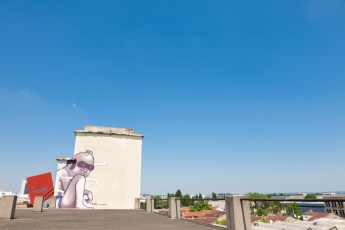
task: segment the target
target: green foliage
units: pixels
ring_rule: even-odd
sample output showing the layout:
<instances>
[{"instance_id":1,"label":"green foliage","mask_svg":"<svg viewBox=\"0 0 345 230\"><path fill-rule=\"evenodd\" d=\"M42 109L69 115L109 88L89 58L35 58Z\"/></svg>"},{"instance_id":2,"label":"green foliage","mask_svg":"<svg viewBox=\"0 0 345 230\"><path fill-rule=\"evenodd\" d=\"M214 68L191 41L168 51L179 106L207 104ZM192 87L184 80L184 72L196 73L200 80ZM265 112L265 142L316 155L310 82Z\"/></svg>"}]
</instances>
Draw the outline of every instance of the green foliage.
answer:
<instances>
[{"instance_id":1,"label":"green foliage","mask_svg":"<svg viewBox=\"0 0 345 230\"><path fill-rule=\"evenodd\" d=\"M264 216L260 219L262 221L260 222L268 223L268 218Z\"/></svg>"},{"instance_id":2,"label":"green foliage","mask_svg":"<svg viewBox=\"0 0 345 230\"><path fill-rule=\"evenodd\" d=\"M191 200L181 200L181 205L184 206L191 206ZM186 194L182 197L185 199L190 199L191 198L189 194Z\"/></svg>"},{"instance_id":3,"label":"green foliage","mask_svg":"<svg viewBox=\"0 0 345 230\"><path fill-rule=\"evenodd\" d=\"M296 202L295 202L291 203L291 204L287 206L286 211L287 209L287 213L295 218L299 217L297 216L302 216L301 208L299 206Z\"/></svg>"},{"instance_id":4,"label":"green foliage","mask_svg":"<svg viewBox=\"0 0 345 230\"><path fill-rule=\"evenodd\" d=\"M250 192L252 193L248 193L245 195L249 198L256 199L261 199L268 198L267 196L256 192Z\"/></svg>"},{"instance_id":5,"label":"green foliage","mask_svg":"<svg viewBox=\"0 0 345 230\"><path fill-rule=\"evenodd\" d=\"M279 214L286 208L280 202L274 201L252 201L250 205L251 210L251 214L254 215L262 216L266 216L271 213L275 214ZM246 195L248 198L255 199L264 199L269 198L265 195L254 192L253 193L249 193ZM277 194L273 193L275 194L269 194L270 196L274 196Z\"/></svg>"},{"instance_id":6,"label":"green foliage","mask_svg":"<svg viewBox=\"0 0 345 230\"><path fill-rule=\"evenodd\" d=\"M212 199L216 199L217 198L217 194L214 192L212 192Z\"/></svg>"},{"instance_id":7,"label":"green foliage","mask_svg":"<svg viewBox=\"0 0 345 230\"><path fill-rule=\"evenodd\" d=\"M265 195L269 198L276 196L278 195L276 193L273 193Z\"/></svg>"},{"instance_id":8,"label":"green foliage","mask_svg":"<svg viewBox=\"0 0 345 230\"><path fill-rule=\"evenodd\" d=\"M140 202L140 209L144 209L145 211L146 207L146 202Z\"/></svg>"},{"instance_id":9,"label":"green foliage","mask_svg":"<svg viewBox=\"0 0 345 230\"><path fill-rule=\"evenodd\" d=\"M175 192L175 197L182 198L183 198L183 197L182 193L180 189L177 189L176 194Z\"/></svg>"},{"instance_id":10,"label":"green foliage","mask_svg":"<svg viewBox=\"0 0 345 230\"><path fill-rule=\"evenodd\" d=\"M199 195L196 195L192 196L192 199L199 199L198 196Z\"/></svg>"},{"instance_id":11,"label":"green foliage","mask_svg":"<svg viewBox=\"0 0 345 230\"><path fill-rule=\"evenodd\" d=\"M153 196L154 202L154 208L157 209L167 209L168 207L168 201L166 200L160 200L162 199L161 196L157 195L155 196Z\"/></svg>"},{"instance_id":12,"label":"green foliage","mask_svg":"<svg viewBox=\"0 0 345 230\"><path fill-rule=\"evenodd\" d=\"M266 195L268 198L280 196L284 196L284 194L282 193L276 194L278 193L268 193L270 194L266 194Z\"/></svg>"},{"instance_id":13,"label":"green foliage","mask_svg":"<svg viewBox=\"0 0 345 230\"><path fill-rule=\"evenodd\" d=\"M282 214L281 213L285 208L285 206L281 203L277 201L272 201L270 202L271 210L274 213L272 214L278 215Z\"/></svg>"},{"instance_id":14,"label":"green foliage","mask_svg":"<svg viewBox=\"0 0 345 230\"><path fill-rule=\"evenodd\" d=\"M227 222L226 219L221 219L223 220L218 220L214 223L221 225L223 225L227 226Z\"/></svg>"},{"instance_id":15,"label":"green foliage","mask_svg":"<svg viewBox=\"0 0 345 230\"><path fill-rule=\"evenodd\" d=\"M176 196L173 192L172 194L168 193L167 192L167 196L168 198L172 197L176 197Z\"/></svg>"},{"instance_id":16,"label":"green foliage","mask_svg":"<svg viewBox=\"0 0 345 230\"><path fill-rule=\"evenodd\" d=\"M198 198L201 199L203 199L202 194L200 192Z\"/></svg>"},{"instance_id":17,"label":"green foliage","mask_svg":"<svg viewBox=\"0 0 345 230\"><path fill-rule=\"evenodd\" d=\"M263 208L259 207L257 210L257 215L260 216L267 216L269 211L267 208Z\"/></svg>"},{"instance_id":18,"label":"green foliage","mask_svg":"<svg viewBox=\"0 0 345 230\"><path fill-rule=\"evenodd\" d=\"M307 194L305 197L305 199L316 199L317 198L316 194Z\"/></svg>"},{"instance_id":19,"label":"green foliage","mask_svg":"<svg viewBox=\"0 0 345 230\"><path fill-rule=\"evenodd\" d=\"M267 202L257 201L253 201L252 203L251 201L250 207L252 212L253 210L254 214L256 209L257 211L259 207L261 208L260 214L263 212L262 208L263 209L267 206ZM265 195L254 192L246 194L247 197L253 199L263 199L268 197L266 196ZM262 216L258 214L257 214L257 215Z\"/></svg>"},{"instance_id":20,"label":"green foliage","mask_svg":"<svg viewBox=\"0 0 345 230\"><path fill-rule=\"evenodd\" d=\"M199 202L195 202L193 206L190 209L191 212L199 211L204 210L212 210L212 208L210 204L209 205L207 201L197 201Z\"/></svg>"}]
</instances>

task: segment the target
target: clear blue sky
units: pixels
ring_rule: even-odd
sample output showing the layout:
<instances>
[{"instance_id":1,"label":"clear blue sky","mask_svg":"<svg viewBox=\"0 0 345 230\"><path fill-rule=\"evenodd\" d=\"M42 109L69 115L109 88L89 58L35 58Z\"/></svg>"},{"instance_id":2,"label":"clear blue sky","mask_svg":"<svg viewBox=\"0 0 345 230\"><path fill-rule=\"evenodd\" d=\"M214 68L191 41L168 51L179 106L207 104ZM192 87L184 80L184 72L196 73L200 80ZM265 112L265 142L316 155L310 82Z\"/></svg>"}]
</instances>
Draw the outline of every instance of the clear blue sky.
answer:
<instances>
[{"instance_id":1,"label":"clear blue sky","mask_svg":"<svg viewBox=\"0 0 345 230\"><path fill-rule=\"evenodd\" d=\"M13 185L6 190L18 191L22 178L56 169L55 157L72 156L74 148L74 129L82 129L84 125L93 125L136 128L137 132L143 133L142 193L158 193L175 192L178 187L183 193L240 192L272 192L345 190L345 4L345 0L291 0L287 1L267 0L238 1L234 0L165 0L79 1L1 0L0 5L0 137L1 152L0 182Z\"/></svg>"}]
</instances>

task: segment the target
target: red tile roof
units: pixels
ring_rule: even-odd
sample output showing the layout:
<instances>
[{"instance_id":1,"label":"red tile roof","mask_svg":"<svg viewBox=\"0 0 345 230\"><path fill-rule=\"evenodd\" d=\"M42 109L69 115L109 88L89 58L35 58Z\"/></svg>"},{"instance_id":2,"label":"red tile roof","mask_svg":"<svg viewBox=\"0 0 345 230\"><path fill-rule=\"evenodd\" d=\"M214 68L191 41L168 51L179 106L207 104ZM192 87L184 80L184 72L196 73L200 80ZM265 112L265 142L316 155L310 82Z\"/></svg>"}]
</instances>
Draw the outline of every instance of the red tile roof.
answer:
<instances>
[{"instance_id":1,"label":"red tile roof","mask_svg":"<svg viewBox=\"0 0 345 230\"><path fill-rule=\"evenodd\" d=\"M322 218L328 217L327 216L331 214L327 212L315 212L309 211L304 213L306 215L308 215L312 217L307 220L310 221L317 219Z\"/></svg>"},{"instance_id":2,"label":"red tile roof","mask_svg":"<svg viewBox=\"0 0 345 230\"><path fill-rule=\"evenodd\" d=\"M183 212L182 215L186 217L196 217L201 216L201 213L199 212Z\"/></svg>"},{"instance_id":3,"label":"red tile roof","mask_svg":"<svg viewBox=\"0 0 345 230\"><path fill-rule=\"evenodd\" d=\"M193 212L182 212L182 215L185 217L219 217L223 215L224 215L225 212L223 212L216 210L201 210L203 211Z\"/></svg>"}]
</instances>

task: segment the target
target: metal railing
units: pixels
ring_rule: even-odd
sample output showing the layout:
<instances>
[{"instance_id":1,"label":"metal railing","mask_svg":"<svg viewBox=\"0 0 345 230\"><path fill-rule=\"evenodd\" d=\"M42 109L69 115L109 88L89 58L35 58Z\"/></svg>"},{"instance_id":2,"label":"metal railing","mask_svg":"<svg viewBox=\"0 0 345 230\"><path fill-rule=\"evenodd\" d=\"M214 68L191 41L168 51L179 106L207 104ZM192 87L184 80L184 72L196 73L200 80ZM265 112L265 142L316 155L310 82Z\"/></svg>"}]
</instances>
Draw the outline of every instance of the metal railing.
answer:
<instances>
[{"instance_id":1,"label":"metal railing","mask_svg":"<svg viewBox=\"0 0 345 230\"><path fill-rule=\"evenodd\" d=\"M154 199L151 203L152 213L157 208L159 208L159 202L168 201L167 203L169 210L168 214L170 218L177 219L183 219L189 221L198 222L202 224L215 227L219 226L213 223L206 223L209 221L199 221L198 218L188 218L192 216L185 214L186 210L182 210L181 203L187 203L191 206L196 204L197 202L224 201L224 205L225 207L223 215L226 215L226 227L230 230L248 230L252 228L251 218L250 214L256 204L260 205L264 204L269 205L273 204L269 202L278 202L284 205L284 210L287 210L287 205L294 203L298 205L309 203L313 203L317 206L321 203L325 210L330 213L334 213L340 216L345 215L344 211L339 212L334 209L344 210L345 198L329 198L311 199L307 198L301 199L279 198L251 198L240 196L230 196L232 197L220 198L210 198L200 199L178 198L176 197L168 199ZM207 219L206 213L203 217L204 220ZM294 216L298 220L299 217Z\"/></svg>"},{"instance_id":2,"label":"metal railing","mask_svg":"<svg viewBox=\"0 0 345 230\"><path fill-rule=\"evenodd\" d=\"M294 203L296 203L298 206L300 208L311 203L322 203L323 211L327 211L329 213L333 213L339 216L344 217L345 217L345 213L343 212L338 212L337 208L342 209L344 209L343 203L345 202L345 198L305 198L301 199L295 198L254 198L242 197L241 199L240 197L241 204L242 206L242 202L247 201L245 202L250 202L250 204L252 204L256 202L278 202L283 203L284 207L285 205L285 210L288 210L288 206ZM302 211L302 216L296 216L294 217L298 220L304 220L303 217L303 213ZM292 213L286 213L292 216L294 214ZM332 202L337 206L332 206ZM314 224L316 223L312 223L310 224ZM342 205L337 205L340 204ZM315 207L317 206L312 206ZM289 228L284 228L287 229Z\"/></svg>"},{"instance_id":3,"label":"metal railing","mask_svg":"<svg viewBox=\"0 0 345 230\"><path fill-rule=\"evenodd\" d=\"M195 222L199 224L216 227L219 228L219 226L209 223L205 223L205 219L209 219L208 214L201 216L198 218L187 218L184 211L183 213L182 206L185 207L184 204L187 204L188 208L194 205L198 202L219 201L225 202L225 198L206 198L202 199L184 198L172 197L169 199L164 199L150 198L146 200L147 209L148 212L152 212L164 215L168 215L171 219L180 219ZM225 210L220 214L225 215ZM204 211L198 211L201 212L206 212Z\"/></svg>"}]
</instances>

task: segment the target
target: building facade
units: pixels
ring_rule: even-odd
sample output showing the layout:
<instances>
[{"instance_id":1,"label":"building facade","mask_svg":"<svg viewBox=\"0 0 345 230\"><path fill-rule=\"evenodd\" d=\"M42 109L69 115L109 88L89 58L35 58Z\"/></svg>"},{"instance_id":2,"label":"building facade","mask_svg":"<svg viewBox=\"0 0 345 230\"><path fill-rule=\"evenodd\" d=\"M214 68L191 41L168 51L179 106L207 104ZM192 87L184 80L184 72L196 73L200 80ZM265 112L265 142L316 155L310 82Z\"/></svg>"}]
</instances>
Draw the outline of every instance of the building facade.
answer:
<instances>
[{"instance_id":1,"label":"building facade","mask_svg":"<svg viewBox=\"0 0 345 230\"><path fill-rule=\"evenodd\" d=\"M55 195L60 196L60 199L58 203L60 208L84 208L107 209L135 209L135 198L140 198L141 174L142 140L144 136L136 133L134 129L93 126L85 126L84 130L75 130L75 143L74 156L71 158L63 158L57 159L59 163L55 186Z\"/></svg>"},{"instance_id":2,"label":"building facade","mask_svg":"<svg viewBox=\"0 0 345 230\"><path fill-rule=\"evenodd\" d=\"M328 201L326 202L325 203L325 207L327 212L330 213L334 213L334 214L339 216L345 218L345 202L337 201ZM339 197L343 199L345 198L345 197Z\"/></svg>"}]
</instances>

